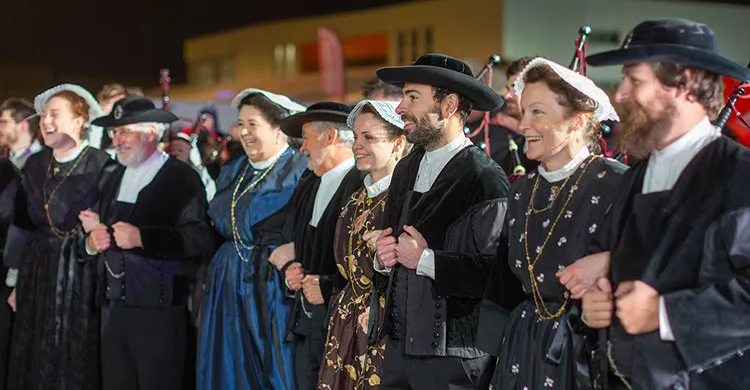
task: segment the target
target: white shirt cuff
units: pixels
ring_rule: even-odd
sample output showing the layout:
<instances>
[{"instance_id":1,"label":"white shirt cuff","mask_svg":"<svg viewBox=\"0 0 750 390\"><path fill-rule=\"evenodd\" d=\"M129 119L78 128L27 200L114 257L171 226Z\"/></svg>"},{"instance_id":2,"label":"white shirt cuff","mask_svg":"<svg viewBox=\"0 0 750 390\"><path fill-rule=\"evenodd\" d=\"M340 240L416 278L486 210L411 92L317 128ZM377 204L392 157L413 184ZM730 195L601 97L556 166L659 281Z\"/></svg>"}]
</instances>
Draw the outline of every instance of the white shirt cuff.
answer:
<instances>
[{"instance_id":1,"label":"white shirt cuff","mask_svg":"<svg viewBox=\"0 0 750 390\"><path fill-rule=\"evenodd\" d=\"M7 287L11 287L12 288L16 286L17 282L18 270L14 268L9 268L6 276L5 283Z\"/></svg>"},{"instance_id":2,"label":"white shirt cuff","mask_svg":"<svg viewBox=\"0 0 750 390\"><path fill-rule=\"evenodd\" d=\"M676 341L670 324L665 305L663 296L659 296L659 328L660 336L663 341Z\"/></svg>"},{"instance_id":3,"label":"white shirt cuff","mask_svg":"<svg viewBox=\"0 0 750 390\"><path fill-rule=\"evenodd\" d=\"M380 262L378 258L376 253L373 263L373 267L375 271L381 274L385 275L389 275L392 269L391 267L387 267L381 266Z\"/></svg>"},{"instance_id":4,"label":"white shirt cuff","mask_svg":"<svg viewBox=\"0 0 750 390\"><path fill-rule=\"evenodd\" d=\"M288 289L293 291L293 290L290 286L287 279L285 277L284 279L284 283L285 285Z\"/></svg>"},{"instance_id":5,"label":"white shirt cuff","mask_svg":"<svg viewBox=\"0 0 750 390\"><path fill-rule=\"evenodd\" d=\"M417 275L424 276L434 280L435 278L435 258L434 251L426 247L423 251L419 261L417 265L416 272Z\"/></svg>"},{"instance_id":6,"label":"white shirt cuff","mask_svg":"<svg viewBox=\"0 0 750 390\"><path fill-rule=\"evenodd\" d=\"M86 239L85 242L85 249L87 254L91 256L97 255L99 253L97 252L89 246L88 239Z\"/></svg>"}]
</instances>

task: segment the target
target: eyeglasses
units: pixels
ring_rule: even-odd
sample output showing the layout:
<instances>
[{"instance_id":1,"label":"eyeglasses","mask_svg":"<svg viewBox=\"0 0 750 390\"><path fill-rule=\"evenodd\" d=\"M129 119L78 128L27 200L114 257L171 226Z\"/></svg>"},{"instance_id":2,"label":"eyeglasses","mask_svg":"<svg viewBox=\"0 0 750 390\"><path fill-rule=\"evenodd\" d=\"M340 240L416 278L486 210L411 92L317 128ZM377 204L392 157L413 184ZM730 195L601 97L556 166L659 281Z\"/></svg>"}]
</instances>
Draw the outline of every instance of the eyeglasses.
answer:
<instances>
[{"instance_id":1,"label":"eyeglasses","mask_svg":"<svg viewBox=\"0 0 750 390\"><path fill-rule=\"evenodd\" d=\"M137 130L126 128L108 128L107 131L108 136L109 135L110 139L114 139L115 137L119 135L121 137L125 136L131 133L137 132Z\"/></svg>"}]
</instances>

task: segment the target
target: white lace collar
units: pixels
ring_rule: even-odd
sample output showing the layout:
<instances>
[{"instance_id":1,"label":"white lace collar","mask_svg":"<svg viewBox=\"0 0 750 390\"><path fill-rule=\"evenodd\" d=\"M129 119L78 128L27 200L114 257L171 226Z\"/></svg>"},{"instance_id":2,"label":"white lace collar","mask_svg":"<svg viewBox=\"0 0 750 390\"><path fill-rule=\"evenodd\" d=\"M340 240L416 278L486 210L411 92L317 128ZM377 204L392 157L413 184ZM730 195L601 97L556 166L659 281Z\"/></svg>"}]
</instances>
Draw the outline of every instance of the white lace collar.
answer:
<instances>
[{"instance_id":1,"label":"white lace collar","mask_svg":"<svg viewBox=\"0 0 750 390\"><path fill-rule=\"evenodd\" d=\"M372 177L369 173L364 179L364 183L367 193L367 198L374 198L381 194L389 188L391 182L392 174L387 175L375 183L372 183Z\"/></svg>"},{"instance_id":2,"label":"white lace collar","mask_svg":"<svg viewBox=\"0 0 750 390\"><path fill-rule=\"evenodd\" d=\"M583 146L579 151L572 159L561 168L555 171L549 172L540 164L538 168L539 174L546 180L551 183L554 183L565 179L571 176L579 167L587 157L592 155L587 146Z\"/></svg>"}]
</instances>

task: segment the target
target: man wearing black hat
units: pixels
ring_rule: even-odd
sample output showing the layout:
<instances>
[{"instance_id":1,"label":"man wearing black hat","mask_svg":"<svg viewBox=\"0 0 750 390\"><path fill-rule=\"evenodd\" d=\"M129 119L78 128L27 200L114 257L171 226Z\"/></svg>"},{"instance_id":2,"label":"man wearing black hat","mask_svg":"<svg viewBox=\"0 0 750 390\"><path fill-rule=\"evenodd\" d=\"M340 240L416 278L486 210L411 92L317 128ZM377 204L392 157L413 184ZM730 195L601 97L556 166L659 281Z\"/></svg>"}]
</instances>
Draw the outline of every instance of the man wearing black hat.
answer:
<instances>
[{"instance_id":1,"label":"man wearing black hat","mask_svg":"<svg viewBox=\"0 0 750 390\"><path fill-rule=\"evenodd\" d=\"M591 66L623 65L624 80L614 97L628 109L623 118L620 145L631 160L639 160L625 175L620 197L612 207L608 228L595 247L602 252L591 255L610 265L608 276L599 279L583 298L584 319L591 328L604 328L600 335L602 382L612 388L655 389L750 389L749 358L743 355L750 346L750 245L750 180L750 151L725 138L709 121L722 106L722 74L742 81L750 79L749 70L719 55L716 37L707 25L683 19L657 19L643 22L631 31L620 49L589 56L588 61Z\"/></svg>"},{"instance_id":2,"label":"man wearing black hat","mask_svg":"<svg viewBox=\"0 0 750 390\"><path fill-rule=\"evenodd\" d=\"M290 319L288 338L295 343L295 377L298 390L316 389L328 321L327 309L330 297L346 283L337 270L333 245L337 221L342 208L352 194L362 185L363 173L356 169L351 146L354 140L354 131L345 124L351 107L327 101L309 106L306 111L287 117L281 124L282 131L289 137L304 139L300 150L308 159L309 172L305 174L296 188L291 201L292 207L289 237L293 244L279 247L271 254L269 261L285 271L286 283L290 290L295 292L295 304ZM293 246L292 254L282 254Z\"/></svg>"},{"instance_id":3,"label":"man wearing black hat","mask_svg":"<svg viewBox=\"0 0 750 390\"><path fill-rule=\"evenodd\" d=\"M178 119L170 113L156 108L150 100L136 96L128 96L116 102L110 114L94 120L92 124L108 128L120 162L125 166L104 189L99 206L95 211L83 211L79 217L87 234L86 249L89 254L99 254L101 282L103 289L102 326L102 376L105 390L180 389L186 363L188 287L195 264L213 253L213 233L206 214L207 205L204 187L196 171L187 164L158 150L157 145L168 123Z\"/></svg>"},{"instance_id":4,"label":"man wearing black hat","mask_svg":"<svg viewBox=\"0 0 750 390\"><path fill-rule=\"evenodd\" d=\"M505 213L508 178L502 169L485 153L464 136L464 125L470 110L491 111L500 107L504 100L492 90L474 78L469 66L458 60L441 54L429 54L421 57L411 66L382 68L376 72L383 81L403 87L404 96L397 110L405 124L406 139L416 145L415 149L396 166L389 191L388 227L378 240L378 259L390 274L387 289L386 317L388 335L382 379L384 388L415 389L463 389L486 388L491 377L491 357L476 346L478 309L486 284L488 271L496 258L497 246Z\"/></svg>"}]
</instances>

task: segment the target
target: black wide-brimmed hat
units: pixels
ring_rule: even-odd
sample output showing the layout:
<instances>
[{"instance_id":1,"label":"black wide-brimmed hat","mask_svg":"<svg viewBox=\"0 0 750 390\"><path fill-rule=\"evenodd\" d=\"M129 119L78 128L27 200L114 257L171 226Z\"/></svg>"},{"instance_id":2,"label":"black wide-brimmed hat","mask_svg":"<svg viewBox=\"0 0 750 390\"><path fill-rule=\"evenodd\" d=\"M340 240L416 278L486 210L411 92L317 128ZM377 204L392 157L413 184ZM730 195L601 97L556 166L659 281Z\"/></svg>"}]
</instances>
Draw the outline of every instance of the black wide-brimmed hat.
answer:
<instances>
[{"instance_id":1,"label":"black wide-brimmed hat","mask_svg":"<svg viewBox=\"0 0 750 390\"><path fill-rule=\"evenodd\" d=\"M719 54L717 38L712 30L704 24L680 18L665 18L644 21L635 27L626 37L621 48L587 56L588 65L597 66L620 65L642 62L666 62L677 63L717 73L741 81L750 80L750 70Z\"/></svg>"},{"instance_id":2,"label":"black wide-brimmed hat","mask_svg":"<svg viewBox=\"0 0 750 390\"><path fill-rule=\"evenodd\" d=\"M107 128L146 122L170 123L178 120L178 117L167 111L161 109L157 109L152 101L144 97L135 95L131 95L121 99L114 103L113 108L109 115L103 116L96 119L91 124Z\"/></svg>"},{"instance_id":3,"label":"black wide-brimmed hat","mask_svg":"<svg viewBox=\"0 0 750 390\"><path fill-rule=\"evenodd\" d=\"M346 125L347 117L351 111L351 107L342 103L332 102L321 102L309 106L306 111L292 115L284 119L280 125L281 129L287 136L295 138L302 138L302 127L305 123L321 121L330 122L339 122Z\"/></svg>"},{"instance_id":4,"label":"black wide-brimmed hat","mask_svg":"<svg viewBox=\"0 0 750 390\"><path fill-rule=\"evenodd\" d=\"M473 109L480 111L493 111L503 106L503 98L488 86L475 78L469 66L464 62L452 57L441 54L430 53L422 56L411 65L385 67L377 70L377 76L384 82L402 87L407 82L429 85L448 89L465 97L473 103Z\"/></svg>"}]
</instances>

